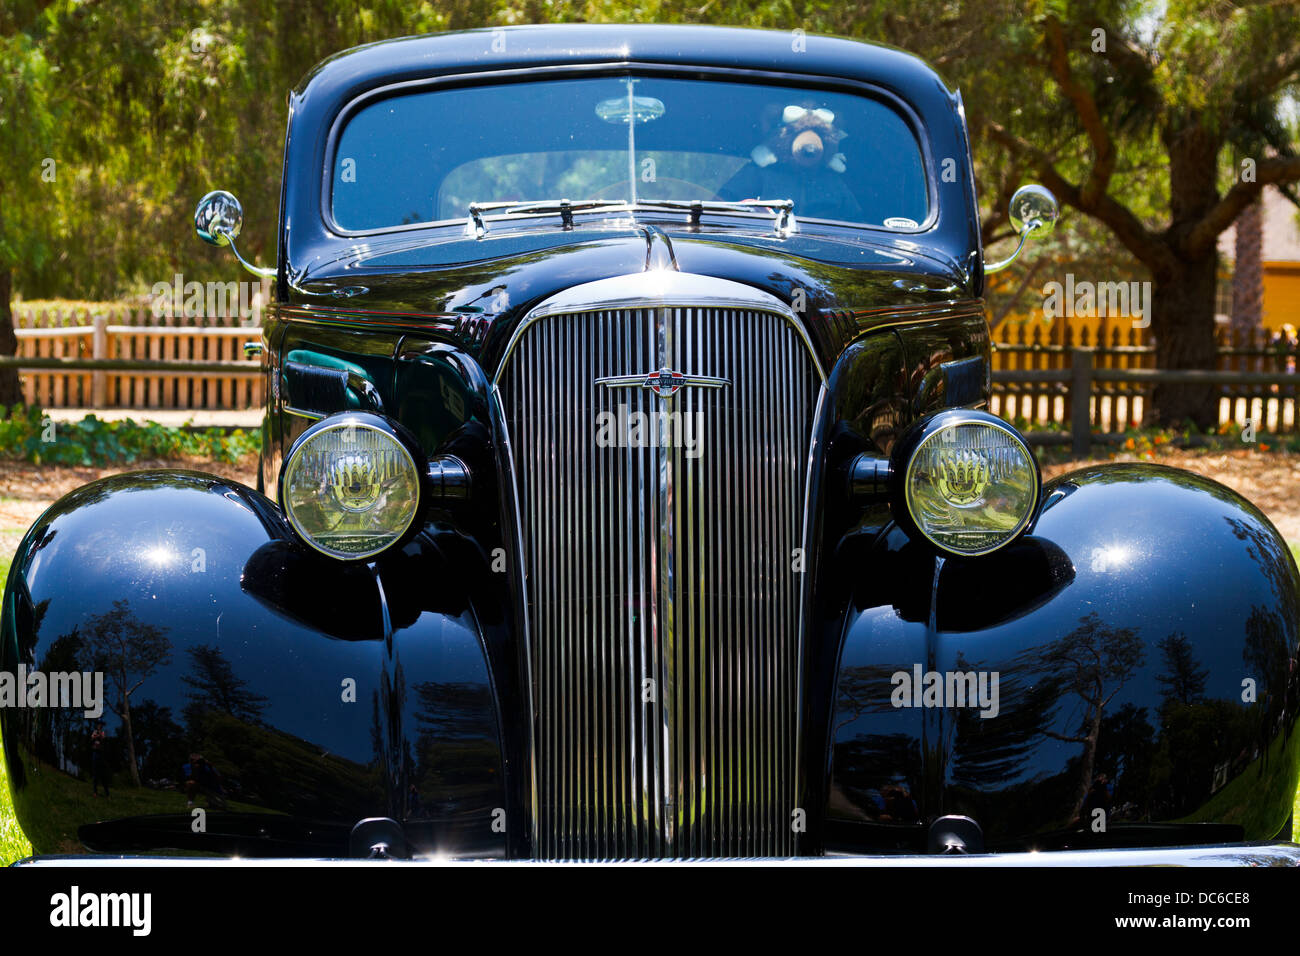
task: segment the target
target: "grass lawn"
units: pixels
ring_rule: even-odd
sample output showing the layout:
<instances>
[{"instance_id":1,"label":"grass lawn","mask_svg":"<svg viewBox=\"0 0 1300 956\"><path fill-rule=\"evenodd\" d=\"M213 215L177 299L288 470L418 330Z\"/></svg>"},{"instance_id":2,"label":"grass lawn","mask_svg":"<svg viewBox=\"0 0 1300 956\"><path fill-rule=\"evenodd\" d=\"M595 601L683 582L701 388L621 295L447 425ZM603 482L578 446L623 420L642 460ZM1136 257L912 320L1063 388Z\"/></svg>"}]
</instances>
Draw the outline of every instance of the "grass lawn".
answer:
<instances>
[{"instance_id":1,"label":"grass lawn","mask_svg":"<svg viewBox=\"0 0 1300 956\"><path fill-rule=\"evenodd\" d=\"M34 767L28 778L34 800L53 811L46 816L48 831L33 834L42 846L53 848L55 852L77 853L85 851L75 836L77 826L88 820L134 816L183 814L187 812L185 795L179 791L114 785L109 801L93 795L90 781L76 779L42 763ZM232 812L265 812L258 807L231 800L226 807ZM20 835L21 851L14 859L31 853L26 837ZM188 852L182 855L205 855ZM5 800L10 798L6 789Z\"/></svg>"},{"instance_id":2,"label":"grass lawn","mask_svg":"<svg viewBox=\"0 0 1300 956\"><path fill-rule=\"evenodd\" d=\"M3 759L0 759L0 865L6 865L18 859L31 854L32 850L29 842L19 827L12 805L8 782L7 770ZM6 580L13 552L17 544L17 539L12 542L4 541L8 545L0 555L0 580ZM12 536L5 533L4 539Z\"/></svg>"},{"instance_id":3,"label":"grass lawn","mask_svg":"<svg viewBox=\"0 0 1300 956\"><path fill-rule=\"evenodd\" d=\"M32 850L26 837L20 829L11 804L7 774L2 761L0 761L0 864L6 865L31 854Z\"/></svg>"}]
</instances>

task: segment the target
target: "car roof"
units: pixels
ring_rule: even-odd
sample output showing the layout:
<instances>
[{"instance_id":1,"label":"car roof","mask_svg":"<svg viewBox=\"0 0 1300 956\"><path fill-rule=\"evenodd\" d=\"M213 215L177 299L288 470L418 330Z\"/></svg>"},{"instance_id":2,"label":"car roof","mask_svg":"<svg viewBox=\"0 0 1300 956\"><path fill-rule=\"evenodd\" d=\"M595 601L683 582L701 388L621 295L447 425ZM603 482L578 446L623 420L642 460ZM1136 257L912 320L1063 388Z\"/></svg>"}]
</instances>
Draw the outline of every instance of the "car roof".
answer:
<instances>
[{"instance_id":1,"label":"car roof","mask_svg":"<svg viewBox=\"0 0 1300 956\"><path fill-rule=\"evenodd\" d=\"M538 65L624 62L725 67L835 76L872 83L901 93L951 92L929 65L915 55L881 44L801 32L695 25L626 24L547 24L481 29L389 39L341 52L317 65L296 88L301 95L314 87L350 80L363 84L367 77L382 77L387 81L451 73Z\"/></svg>"},{"instance_id":2,"label":"car roof","mask_svg":"<svg viewBox=\"0 0 1300 956\"><path fill-rule=\"evenodd\" d=\"M914 115L927 148L927 175L938 187L937 215L923 233L904 236L911 248L928 248L961 263L981 286L979 226L961 100L920 57L885 45L801 32L690 25L556 24L491 28L386 40L342 52L316 66L291 94L289 131L286 142L279 245L281 274L300 271L331 256L331 246L354 241L332 233L321 214L325 187L322 171L336 121L362 95L377 89L481 74L486 78L532 78L534 71L604 71L642 68L701 75L751 72L772 77L808 77L810 82L865 86L900 100ZM938 163L944 166L944 180L938 181Z\"/></svg>"}]
</instances>

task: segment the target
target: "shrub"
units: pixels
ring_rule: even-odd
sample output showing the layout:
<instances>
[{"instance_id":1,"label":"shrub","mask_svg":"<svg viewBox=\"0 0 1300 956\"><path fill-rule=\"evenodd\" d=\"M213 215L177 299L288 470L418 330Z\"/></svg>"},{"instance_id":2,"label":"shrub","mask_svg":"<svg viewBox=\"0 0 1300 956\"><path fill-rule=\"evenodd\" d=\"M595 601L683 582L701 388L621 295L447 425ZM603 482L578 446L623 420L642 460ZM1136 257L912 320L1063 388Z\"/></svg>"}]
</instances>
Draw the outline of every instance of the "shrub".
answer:
<instances>
[{"instance_id":1,"label":"shrub","mask_svg":"<svg viewBox=\"0 0 1300 956\"><path fill-rule=\"evenodd\" d=\"M76 422L52 422L39 407L15 405L0 422L0 457L25 460L34 463L90 466L132 462L142 459L198 458L231 463L260 450L261 430L192 429L169 427L150 421L139 422L134 420L104 421L91 414Z\"/></svg>"}]
</instances>

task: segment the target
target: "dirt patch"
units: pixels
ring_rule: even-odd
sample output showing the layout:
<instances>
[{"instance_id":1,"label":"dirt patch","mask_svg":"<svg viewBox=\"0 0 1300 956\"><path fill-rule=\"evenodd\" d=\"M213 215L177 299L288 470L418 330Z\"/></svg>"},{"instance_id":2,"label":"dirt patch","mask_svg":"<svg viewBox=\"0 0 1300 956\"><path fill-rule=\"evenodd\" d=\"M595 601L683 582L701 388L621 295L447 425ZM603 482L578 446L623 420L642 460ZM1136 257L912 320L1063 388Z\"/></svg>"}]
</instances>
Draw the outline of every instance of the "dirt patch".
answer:
<instances>
[{"instance_id":1,"label":"dirt patch","mask_svg":"<svg viewBox=\"0 0 1300 956\"><path fill-rule=\"evenodd\" d=\"M1259 507L1273 522L1288 541L1300 543L1300 455L1258 452L1253 450L1213 451L1180 450L1174 449L1147 459L1128 454L1119 454L1111 458L1048 465L1044 467L1044 478L1049 479L1086 465L1116 461L1150 461L1188 470L1206 476L1240 493Z\"/></svg>"},{"instance_id":2,"label":"dirt patch","mask_svg":"<svg viewBox=\"0 0 1300 956\"><path fill-rule=\"evenodd\" d=\"M127 464L104 467L79 467L31 464L27 462L0 460L0 535L24 532L51 503L74 489L102 477L127 472L154 469L187 469L211 473L255 487L257 458L251 454L234 465L200 459L188 460L142 460Z\"/></svg>"}]
</instances>

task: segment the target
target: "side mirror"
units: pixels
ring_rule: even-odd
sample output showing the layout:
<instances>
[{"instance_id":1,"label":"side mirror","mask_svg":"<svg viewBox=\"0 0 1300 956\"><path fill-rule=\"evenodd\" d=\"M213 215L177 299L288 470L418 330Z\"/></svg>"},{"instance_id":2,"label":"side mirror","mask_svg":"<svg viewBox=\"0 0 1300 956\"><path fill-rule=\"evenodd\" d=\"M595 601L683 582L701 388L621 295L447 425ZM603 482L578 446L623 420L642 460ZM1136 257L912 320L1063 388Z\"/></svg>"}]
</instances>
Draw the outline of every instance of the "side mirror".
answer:
<instances>
[{"instance_id":1,"label":"side mirror","mask_svg":"<svg viewBox=\"0 0 1300 956\"><path fill-rule=\"evenodd\" d=\"M242 205L234 195L224 190L217 190L207 194L199 201L194 218L196 232L199 238L208 243L217 246L224 246L239 235L242 228L243 216Z\"/></svg>"},{"instance_id":2,"label":"side mirror","mask_svg":"<svg viewBox=\"0 0 1300 956\"><path fill-rule=\"evenodd\" d=\"M197 206L194 217L195 230L200 239L215 246L229 246L236 258L245 269L260 277L275 277L275 270L252 265L241 256L234 242L241 232L243 220L242 205L234 195L224 190L216 190L202 197Z\"/></svg>"},{"instance_id":3,"label":"side mirror","mask_svg":"<svg viewBox=\"0 0 1300 956\"><path fill-rule=\"evenodd\" d=\"M1019 244L1010 256L999 262L985 265L985 275L1000 271L1013 263L1018 257L1028 239L1040 239L1050 235L1060 215L1059 205L1054 195L1043 186L1034 184L1024 186L1017 190L1011 200L1008 211L1009 219L1019 238Z\"/></svg>"},{"instance_id":4,"label":"side mirror","mask_svg":"<svg viewBox=\"0 0 1300 956\"><path fill-rule=\"evenodd\" d=\"M1035 184L1020 187L1013 196L1009 206L1009 219L1016 232L1029 238L1038 239L1050 235L1060 214L1058 202L1053 194L1046 188Z\"/></svg>"}]
</instances>

